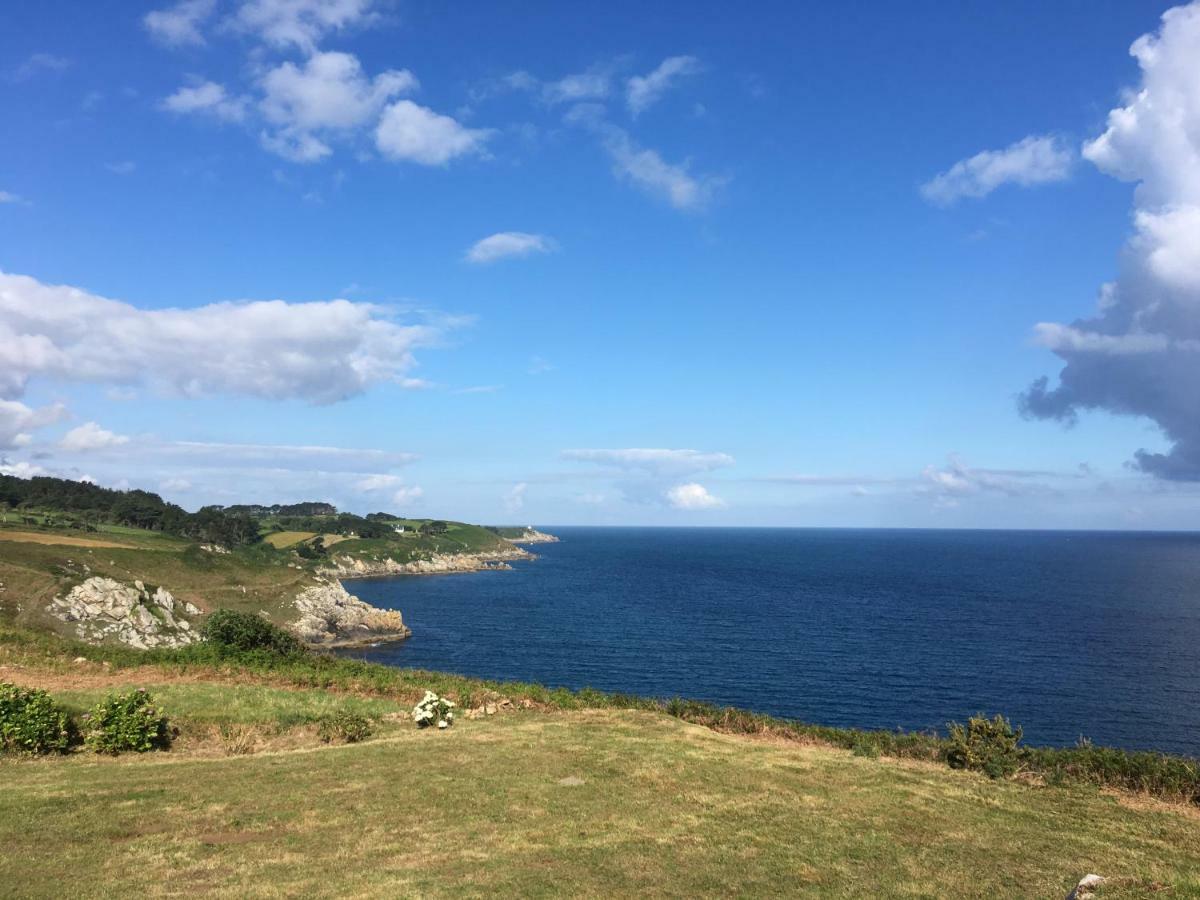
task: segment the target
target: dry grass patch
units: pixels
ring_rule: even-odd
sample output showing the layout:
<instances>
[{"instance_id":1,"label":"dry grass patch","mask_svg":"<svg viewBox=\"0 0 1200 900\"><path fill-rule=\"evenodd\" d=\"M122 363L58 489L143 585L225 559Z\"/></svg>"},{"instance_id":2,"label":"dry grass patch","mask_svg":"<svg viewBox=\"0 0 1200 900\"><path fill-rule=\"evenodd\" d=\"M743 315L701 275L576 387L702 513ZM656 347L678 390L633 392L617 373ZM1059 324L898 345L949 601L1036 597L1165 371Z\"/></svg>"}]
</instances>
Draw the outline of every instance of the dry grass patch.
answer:
<instances>
[{"instance_id":1,"label":"dry grass patch","mask_svg":"<svg viewBox=\"0 0 1200 900\"><path fill-rule=\"evenodd\" d=\"M138 549L135 545L96 538L88 538L48 533L0 530L0 541L8 541L49 545L56 545L97 548Z\"/></svg>"}]
</instances>

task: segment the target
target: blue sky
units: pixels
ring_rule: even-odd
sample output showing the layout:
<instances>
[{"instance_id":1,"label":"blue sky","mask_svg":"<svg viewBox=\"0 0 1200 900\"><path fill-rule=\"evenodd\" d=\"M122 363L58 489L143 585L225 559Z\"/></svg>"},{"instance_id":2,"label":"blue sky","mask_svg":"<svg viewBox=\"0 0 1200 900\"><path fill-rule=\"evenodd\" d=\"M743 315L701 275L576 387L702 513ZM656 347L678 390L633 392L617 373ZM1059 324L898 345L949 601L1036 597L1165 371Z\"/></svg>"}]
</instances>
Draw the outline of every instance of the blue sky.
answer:
<instances>
[{"instance_id":1,"label":"blue sky","mask_svg":"<svg viewBox=\"0 0 1200 900\"><path fill-rule=\"evenodd\" d=\"M1200 439L1194 439L1200 263L1195 247L1200 121L1200 7L1146 2L690 5L603 4L454 4L357 0L187 0L176 3L43 2L1 11L0 110L8 137L0 148L0 374L0 452L6 472L49 472L153 489L180 503L329 499L344 507L497 522L1005 527L1195 528Z\"/></svg>"}]
</instances>

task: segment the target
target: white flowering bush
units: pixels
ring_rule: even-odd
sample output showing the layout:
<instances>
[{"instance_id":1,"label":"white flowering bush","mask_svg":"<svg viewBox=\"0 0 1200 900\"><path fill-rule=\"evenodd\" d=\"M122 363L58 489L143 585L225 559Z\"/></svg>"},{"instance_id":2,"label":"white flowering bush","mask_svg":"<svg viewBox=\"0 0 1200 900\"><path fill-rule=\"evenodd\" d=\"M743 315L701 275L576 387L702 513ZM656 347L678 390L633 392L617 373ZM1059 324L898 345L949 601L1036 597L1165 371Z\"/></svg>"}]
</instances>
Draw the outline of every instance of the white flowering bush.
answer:
<instances>
[{"instance_id":1,"label":"white flowering bush","mask_svg":"<svg viewBox=\"0 0 1200 900\"><path fill-rule=\"evenodd\" d=\"M455 704L447 699L437 696L433 691L426 691L424 698L413 708L412 717L416 725L423 728L435 725L440 729L444 729L453 724Z\"/></svg>"}]
</instances>

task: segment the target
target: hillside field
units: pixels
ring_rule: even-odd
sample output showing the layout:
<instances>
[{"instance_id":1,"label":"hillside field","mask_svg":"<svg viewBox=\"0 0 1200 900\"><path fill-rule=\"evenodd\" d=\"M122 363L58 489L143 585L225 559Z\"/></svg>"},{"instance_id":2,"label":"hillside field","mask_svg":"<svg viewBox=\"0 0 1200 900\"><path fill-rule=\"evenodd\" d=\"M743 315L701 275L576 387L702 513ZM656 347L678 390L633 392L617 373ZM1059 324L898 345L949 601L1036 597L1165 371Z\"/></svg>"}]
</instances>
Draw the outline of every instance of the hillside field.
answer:
<instances>
[{"instance_id":1,"label":"hillside field","mask_svg":"<svg viewBox=\"0 0 1200 900\"><path fill-rule=\"evenodd\" d=\"M416 672L398 673L397 689L381 693L345 688L308 688L259 672L148 664L111 667L44 650L47 641L0 631L0 679L44 688L77 711L117 688L148 687L181 730L175 748L167 752L109 758L78 751L66 757L0 760L0 895L25 897L214 895L231 897L602 896L999 897L1062 898L1083 874L1096 871L1112 879L1098 897L1200 897L1200 818L1194 808L1081 786L1055 787L990 779L931 763L859 756L816 743L721 733L646 709L561 708L543 701L501 707L495 715L461 719L448 731L417 730L406 714L425 686L455 685L460 699L494 696L480 683ZM315 722L338 709L373 717L377 732L362 744L324 745L315 738Z\"/></svg>"}]
</instances>

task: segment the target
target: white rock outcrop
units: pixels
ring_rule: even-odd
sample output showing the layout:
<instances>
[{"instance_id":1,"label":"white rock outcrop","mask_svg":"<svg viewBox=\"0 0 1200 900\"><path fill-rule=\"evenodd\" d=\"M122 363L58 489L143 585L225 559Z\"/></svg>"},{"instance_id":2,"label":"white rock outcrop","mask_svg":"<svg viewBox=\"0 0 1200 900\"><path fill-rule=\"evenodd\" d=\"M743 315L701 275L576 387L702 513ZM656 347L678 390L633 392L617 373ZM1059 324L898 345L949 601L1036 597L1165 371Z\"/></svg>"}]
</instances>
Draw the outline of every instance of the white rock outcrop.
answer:
<instances>
[{"instance_id":1,"label":"white rock outcrop","mask_svg":"<svg viewBox=\"0 0 1200 900\"><path fill-rule=\"evenodd\" d=\"M401 639L409 636L412 632L404 625L401 614L397 611L378 609L350 594L337 581L322 581L305 589L296 597L294 604L301 617L290 626L302 640L310 644L321 645L349 644Z\"/></svg>"},{"instance_id":2,"label":"white rock outcrop","mask_svg":"<svg viewBox=\"0 0 1200 900\"><path fill-rule=\"evenodd\" d=\"M377 559L361 559L344 555L331 557L332 566L323 569L322 573L336 578L420 574L437 574L478 571L488 569L507 569L509 560L533 558L532 554L516 546L505 550L463 554L432 554L428 557L402 563L389 558Z\"/></svg>"},{"instance_id":3,"label":"white rock outcrop","mask_svg":"<svg viewBox=\"0 0 1200 900\"><path fill-rule=\"evenodd\" d=\"M179 647L199 641L200 637L186 617L199 614L200 610L190 603L177 601L166 588L158 587L152 592L139 580L131 586L106 577L90 577L63 597L56 597L47 608L50 613L65 622L74 623L76 636L93 644L113 640L141 649L160 647Z\"/></svg>"},{"instance_id":4,"label":"white rock outcrop","mask_svg":"<svg viewBox=\"0 0 1200 900\"><path fill-rule=\"evenodd\" d=\"M527 526L521 536L517 538L504 538L511 543L516 544L556 543L560 540L557 536L539 531L531 526Z\"/></svg>"}]
</instances>

